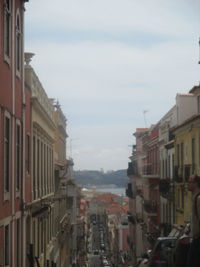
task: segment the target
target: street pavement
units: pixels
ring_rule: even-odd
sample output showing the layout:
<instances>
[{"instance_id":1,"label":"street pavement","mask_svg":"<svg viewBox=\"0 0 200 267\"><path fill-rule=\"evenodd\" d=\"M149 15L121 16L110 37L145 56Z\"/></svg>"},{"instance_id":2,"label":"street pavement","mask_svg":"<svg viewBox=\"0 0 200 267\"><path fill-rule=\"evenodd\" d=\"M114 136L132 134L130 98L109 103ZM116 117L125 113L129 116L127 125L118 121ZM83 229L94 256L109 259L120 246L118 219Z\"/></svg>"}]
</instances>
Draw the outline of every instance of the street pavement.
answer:
<instances>
[{"instance_id":1,"label":"street pavement","mask_svg":"<svg viewBox=\"0 0 200 267\"><path fill-rule=\"evenodd\" d=\"M101 261L99 255L94 255L90 254L88 260L89 258L89 267L101 267Z\"/></svg>"}]
</instances>

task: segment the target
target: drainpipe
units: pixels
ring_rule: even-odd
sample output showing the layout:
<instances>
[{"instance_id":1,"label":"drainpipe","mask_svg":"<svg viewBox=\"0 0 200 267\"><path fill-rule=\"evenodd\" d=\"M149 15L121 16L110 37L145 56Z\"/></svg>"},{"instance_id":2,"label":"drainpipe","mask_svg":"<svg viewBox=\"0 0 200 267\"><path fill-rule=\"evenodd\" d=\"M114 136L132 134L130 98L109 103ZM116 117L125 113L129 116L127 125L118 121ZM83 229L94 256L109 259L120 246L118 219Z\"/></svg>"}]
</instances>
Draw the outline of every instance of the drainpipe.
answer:
<instances>
[{"instance_id":1,"label":"drainpipe","mask_svg":"<svg viewBox=\"0 0 200 267\"><path fill-rule=\"evenodd\" d=\"M14 181L15 175L14 165L15 159L15 135L13 134L11 135L12 145L11 152L12 157L11 168L12 171L11 176L11 186L10 190L11 200L12 218L11 223L11 229L12 245L11 243L12 251L12 258L11 262L12 266L15 266L15 241L14 243L15 237L15 219L14 221L15 213L15 204L14 200L15 192L15 185ZM11 119L12 127L13 132L15 128L15 78L15 1L13 0L12 3L12 12L11 23L12 27L11 36L11 44L12 49L11 54L11 65L12 93L12 121Z\"/></svg>"},{"instance_id":2,"label":"drainpipe","mask_svg":"<svg viewBox=\"0 0 200 267\"><path fill-rule=\"evenodd\" d=\"M21 41L22 39L22 45L21 49L22 53L21 58L21 70L22 90L22 128L23 126L22 132L23 130L22 137L23 138L22 145L22 150L23 148L22 155L22 189L21 187L22 194L22 198L21 200L24 205L26 201L25 196L25 174L26 176L25 170L26 166L25 165L26 160L25 157L26 137L26 104L25 85L24 65L24 11L23 9L22 16L22 26L23 24L22 32L22 36ZM25 267L26 265L26 253L27 255L26 248L26 213L22 213L21 220L21 233L22 247L21 252L22 266ZM31 226L31 221L30 224Z\"/></svg>"}]
</instances>

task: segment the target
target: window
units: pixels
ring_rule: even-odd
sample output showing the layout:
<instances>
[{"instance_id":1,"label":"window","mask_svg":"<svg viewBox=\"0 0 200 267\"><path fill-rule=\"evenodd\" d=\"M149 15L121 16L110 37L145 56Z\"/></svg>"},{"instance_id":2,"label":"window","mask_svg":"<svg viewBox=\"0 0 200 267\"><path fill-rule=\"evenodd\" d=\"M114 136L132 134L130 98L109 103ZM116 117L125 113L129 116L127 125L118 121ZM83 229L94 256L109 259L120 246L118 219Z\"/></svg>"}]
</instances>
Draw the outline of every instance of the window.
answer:
<instances>
[{"instance_id":1,"label":"window","mask_svg":"<svg viewBox=\"0 0 200 267\"><path fill-rule=\"evenodd\" d=\"M44 182L44 187L45 189L44 194L47 194L47 184L46 169L46 145L44 142L43 147L43 166L44 164L43 168Z\"/></svg>"},{"instance_id":2,"label":"window","mask_svg":"<svg viewBox=\"0 0 200 267\"><path fill-rule=\"evenodd\" d=\"M200 95L198 95L197 98L197 103L198 109L198 113L200 113Z\"/></svg>"},{"instance_id":3,"label":"window","mask_svg":"<svg viewBox=\"0 0 200 267\"><path fill-rule=\"evenodd\" d=\"M36 188L37 190L36 185L36 138L37 137L33 136L33 198L36 199Z\"/></svg>"},{"instance_id":4,"label":"window","mask_svg":"<svg viewBox=\"0 0 200 267\"><path fill-rule=\"evenodd\" d=\"M181 187L181 208L184 209L184 189L185 188Z\"/></svg>"},{"instance_id":5,"label":"window","mask_svg":"<svg viewBox=\"0 0 200 267\"><path fill-rule=\"evenodd\" d=\"M37 184L38 196L36 197L40 197L40 188L41 190L40 185L40 159L41 161L40 156L40 141L41 140L37 139Z\"/></svg>"},{"instance_id":6,"label":"window","mask_svg":"<svg viewBox=\"0 0 200 267\"><path fill-rule=\"evenodd\" d=\"M31 135L27 134L26 143L26 170L29 175L30 173L30 136ZM35 146L35 141L34 144ZM35 154L35 151L34 152Z\"/></svg>"},{"instance_id":7,"label":"window","mask_svg":"<svg viewBox=\"0 0 200 267\"><path fill-rule=\"evenodd\" d=\"M168 177L171 178L171 157L172 156L168 155Z\"/></svg>"},{"instance_id":8,"label":"window","mask_svg":"<svg viewBox=\"0 0 200 267\"><path fill-rule=\"evenodd\" d=\"M9 60L11 53L11 0L5 0L4 3L4 51L5 59Z\"/></svg>"},{"instance_id":9,"label":"window","mask_svg":"<svg viewBox=\"0 0 200 267\"><path fill-rule=\"evenodd\" d=\"M9 229L9 225L6 225L4 229L4 262L5 266L9 266L10 262L10 238Z\"/></svg>"},{"instance_id":10,"label":"window","mask_svg":"<svg viewBox=\"0 0 200 267\"><path fill-rule=\"evenodd\" d=\"M43 173L44 166L43 153L44 149L43 151L44 145L42 141L41 142L41 187L42 195L45 195L44 186L45 185L44 178L44 171Z\"/></svg>"},{"instance_id":11,"label":"window","mask_svg":"<svg viewBox=\"0 0 200 267\"><path fill-rule=\"evenodd\" d=\"M21 169L21 127L19 123L17 123L16 130L16 190L20 191L20 185Z\"/></svg>"},{"instance_id":12,"label":"window","mask_svg":"<svg viewBox=\"0 0 200 267\"><path fill-rule=\"evenodd\" d=\"M22 55L21 50L21 22L19 12L17 12L16 21L16 69L18 76L21 70L21 53Z\"/></svg>"},{"instance_id":13,"label":"window","mask_svg":"<svg viewBox=\"0 0 200 267\"><path fill-rule=\"evenodd\" d=\"M180 166L180 147L178 143L177 148L177 152L176 150L177 154L177 166Z\"/></svg>"},{"instance_id":14,"label":"window","mask_svg":"<svg viewBox=\"0 0 200 267\"><path fill-rule=\"evenodd\" d=\"M181 167L183 167L184 161L184 143L181 143L180 146L180 163Z\"/></svg>"},{"instance_id":15,"label":"window","mask_svg":"<svg viewBox=\"0 0 200 267\"><path fill-rule=\"evenodd\" d=\"M196 173L195 172L195 138L192 138L191 150L192 152L191 151L192 155L192 174Z\"/></svg>"},{"instance_id":16,"label":"window","mask_svg":"<svg viewBox=\"0 0 200 267\"><path fill-rule=\"evenodd\" d=\"M9 192L10 174L10 163L9 165L10 159L10 148L11 144L10 131L11 133L10 124L10 117L8 113L6 116L5 114L4 127L4 190L5 192Z\"/></svg>"},{"instance_id":17,"label":"window","mask_svg":"<svg viewBox=\"0 0 200 267\"><path fill-rule=\"evenodd\" d=\"M20 267L20 221L18 218L16 221L16 266L19 267Z\"/></svg>"},{"instance_id":18,"label":"window","mask_svg":"<svg viewBox=\"0 0 200 267\"><path fill-rule=\"evenodd\" d=\"M180 188L178 188L177 191L177 207L180 208Z\"/></svg>"}]
</instances>

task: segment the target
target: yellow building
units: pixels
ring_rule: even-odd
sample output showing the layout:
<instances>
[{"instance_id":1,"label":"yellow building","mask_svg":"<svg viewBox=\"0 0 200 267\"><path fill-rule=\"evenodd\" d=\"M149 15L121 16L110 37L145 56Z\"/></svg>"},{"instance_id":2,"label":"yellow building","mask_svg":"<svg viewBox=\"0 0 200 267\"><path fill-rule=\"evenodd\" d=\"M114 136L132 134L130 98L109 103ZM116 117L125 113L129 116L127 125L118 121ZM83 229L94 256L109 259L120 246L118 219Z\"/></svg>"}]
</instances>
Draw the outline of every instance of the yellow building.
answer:
<instances>
[{"instance_id":1,"label":"yellow building","mask_svg":"<svg viewBox=\"0 0 200 267\"><path fill-rule=\"evenodd\" d=\"M32 131L31 135L32 139L32 164L31 168L32 186L32 202L27 206L28 211L26 231L28 234L29 238L27 239L31 245L30 248L32 248L30 253L32 258L37 259L37 264L41 266L46 266L47 262L51 262L50 254L53 250L54 227L53 226L53 205L51 200L54 195L55 190L54 177L54 147L53 149L54 141L54 133L56 129L53 116L54 112L54 107L51 100L48 97L41 83L34 70L29 63L31 61L27 60L25 67L25 80L26 86L31 90L31 117ZM31 60L32 54L26 54L26 59L30 55Z\"/></svg>"},{"instance_id":2,"label":"yellow building","mask_svg":"<svg viewBox=\"0 0 200 267\"><path fill-rule=\"evenodd\" d=\"M58 102L54 104L54 120L56 127L54 138L55 141L54 146L54 161L55 183L55 200L60 199L54 202L54 232L56 237L57 237L54 243L54 249L56 257L55 260L56 264L61 267L70 265L70 227L69 223L70 219L69 214L69 209L68 211L69 206L66 200L66 193L67 171L68 163L66 157L66 142L68 136L66 132L66 119L64 115Z\"/></svg>"},{"instance_id":3,"label":"yellow building","mask_svg":"<svg viewBox=\"0 0 200 267\"><path fill-rule=\"evenodd\" d=\"M191 211L191 193L187 189L187 184L189 176L193 174L200 174L200 115L194 115L180 125L175 128L173 132L175 136L175 152L174 169L175 191L175 218L176 224L181 225L185 225L186 222L190 221Z\"/></svg>"}]
</instances>

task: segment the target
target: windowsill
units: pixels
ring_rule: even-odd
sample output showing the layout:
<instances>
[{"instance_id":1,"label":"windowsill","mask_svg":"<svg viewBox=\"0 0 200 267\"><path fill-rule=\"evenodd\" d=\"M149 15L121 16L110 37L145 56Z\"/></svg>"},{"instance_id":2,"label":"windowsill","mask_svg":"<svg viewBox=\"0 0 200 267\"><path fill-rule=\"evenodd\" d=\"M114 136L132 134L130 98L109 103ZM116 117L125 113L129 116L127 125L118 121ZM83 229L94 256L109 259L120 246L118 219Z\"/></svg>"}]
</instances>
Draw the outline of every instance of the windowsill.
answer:
<instances>
[{"instance_id":1,"label":"windowsill","mask_svg":"<svg viewBox=\"0 0 200 267\"><path fill-rule=\"evenodd\" d=\"M18 190L16 190L16 198L20 198L20 191Z\"/></svg>"},{"instance_id":2,"label":"windowsill","mask_svg":"<svg viewBox=\"0 0 200 267\"><path fill-rule=\"evenodd\" d=\"M16 70L16 76L20 81L21 79L21 72L18 70Z\"/></svg>"},{"instance_id":3,"label":"windowsill","mask_svg":"<svg viewBox=\"0 0 200 267\"><path fill-rule=\"evenodd\" d=\"M11 63L10 57L8 57L4 52L4 61L8 64L9 68Z\"/></svg>"},{"instance_id":4,"label":"windowsill","mask_svg":"<svg viewBox=\"0 0 200 267\"><path fill-rule=\"evenodd\" d=\"M4 201L9 201L10 199L10 192L4 192Z\"/></svg>"}]
</instances>

